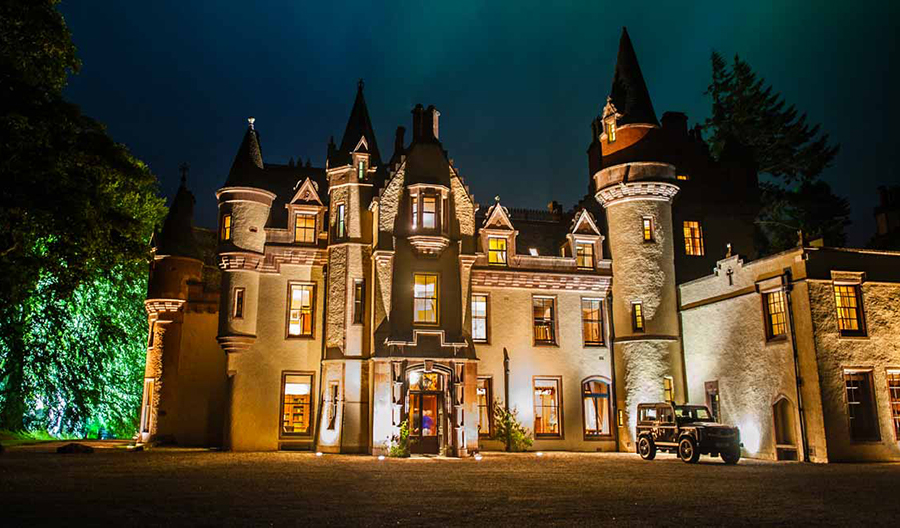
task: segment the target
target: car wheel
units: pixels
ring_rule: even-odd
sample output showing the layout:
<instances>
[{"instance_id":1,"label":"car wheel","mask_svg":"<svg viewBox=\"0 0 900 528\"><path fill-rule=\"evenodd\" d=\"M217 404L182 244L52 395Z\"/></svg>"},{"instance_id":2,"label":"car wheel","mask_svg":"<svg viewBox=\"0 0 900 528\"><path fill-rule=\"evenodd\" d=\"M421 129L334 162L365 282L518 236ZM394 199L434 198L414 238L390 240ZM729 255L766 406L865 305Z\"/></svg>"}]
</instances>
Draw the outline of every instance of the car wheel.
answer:
<instances>
[{"instance_id":1,"label":"car wheel","mask_svg":"<svg viewBox=\"0 0 900 528\"><path fill-rule=\"evenodd\" d=\"M695 442L692 437L683 437L679 444L678 453L680 458L687 463L695 463L698 461L700 454Z\"/></svg>"},{"instance_id":2,"label":"car wheel","mask_svg":"<svg viewBox=\"0 0 900 528\"><path fill-rule=\"evenodd\" d=\"M732 465L737 464L741 457L740 449L737 448L732 450L720 453L723 460L726 464Z\"/></svg>"},{"instance_id":3,"label":"car wheel","mask_svg":"<svg viewBox=\"0 0 900 528\"><path fill-rule=\"evenodd\" d=\"M654 442L648 437L644 436L639 439L637 448L638 452L642 459L647 460L653 460L656 455L656 447Z\"/></svg>"}]
</instances>

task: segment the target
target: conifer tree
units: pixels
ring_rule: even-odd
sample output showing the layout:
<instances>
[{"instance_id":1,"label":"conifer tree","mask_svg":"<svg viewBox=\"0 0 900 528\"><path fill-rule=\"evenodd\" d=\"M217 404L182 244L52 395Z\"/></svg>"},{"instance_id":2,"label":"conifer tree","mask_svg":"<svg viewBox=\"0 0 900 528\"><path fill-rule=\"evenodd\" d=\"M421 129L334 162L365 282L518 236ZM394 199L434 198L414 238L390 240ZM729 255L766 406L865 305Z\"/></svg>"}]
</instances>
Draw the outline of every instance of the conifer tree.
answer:
<instances>
[{"instance_id":1,"label":"conifer tree","mask_svg":"<svg viewBox=\"0 0 900 528\"><path fill-rule=\"evenodd\" d=\"M849 202L833 193L829 185L818 177L829 166L839 151L839 146L832 143L827 133L822 133L818 124L810 124L805 113L800 113L794 105L787 105L783 97L754 72L748 63L736 55L730 68L720 53L712 52L712 79L706 93L712 97L711 116L704 127L711 132L709 140L711 152L718 158L732 141L747 149L764 179L760 185L762 206L758 222L761 234L758 247L761 254L769 254L796 246L802 237L805 242L820 238L828 245L843 245L847 242L844 230L849 223Z\"/></svg>"}]
</instances>

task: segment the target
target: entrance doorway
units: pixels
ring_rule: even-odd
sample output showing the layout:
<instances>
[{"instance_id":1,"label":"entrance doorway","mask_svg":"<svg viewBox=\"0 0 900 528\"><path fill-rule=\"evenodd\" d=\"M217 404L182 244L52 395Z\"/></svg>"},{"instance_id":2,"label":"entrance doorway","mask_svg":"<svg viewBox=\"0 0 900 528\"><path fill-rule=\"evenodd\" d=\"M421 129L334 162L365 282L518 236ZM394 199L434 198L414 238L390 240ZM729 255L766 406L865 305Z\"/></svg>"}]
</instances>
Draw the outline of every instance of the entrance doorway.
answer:
<instances>
[{"instance_id":1,"label":"entrance doorway","mask_svg":"<svg viewBox=\"0 0 900 528\"><path fill-rule=\"evenodd\" d=\"M437 372L411 371L409 375L408 417L410 436L410 452L418 454L439 454L443 439L445 435L443 402L444 376Z\"/></svg>"}]
</instances>

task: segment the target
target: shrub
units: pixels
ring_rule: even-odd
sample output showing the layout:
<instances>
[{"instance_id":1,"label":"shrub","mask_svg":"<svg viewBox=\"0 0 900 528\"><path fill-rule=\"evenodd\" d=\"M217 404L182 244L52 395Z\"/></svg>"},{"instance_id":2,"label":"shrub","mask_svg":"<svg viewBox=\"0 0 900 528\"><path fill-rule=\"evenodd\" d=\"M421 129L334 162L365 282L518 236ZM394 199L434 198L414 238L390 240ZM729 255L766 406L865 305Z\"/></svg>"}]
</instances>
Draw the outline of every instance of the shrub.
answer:
<instances>
[{"instance_id":1,"label":"shrub","mask_svg":"<svg viewBox=\"0 0 900 528\"><path fill-rule=\"evenodd\" d=\"M517 410L514 408L508 411L498 400L493 401L494 425L494 433L491 438L493 440L498 440L504 443L507 452L520 452L528 450L532 446L533 442L530 431L521 425L517 417Z\"/></svg>"},{"instance_id":2,"label":"shrub","mask_svg":"<svg viewBox=\"0 0 900 528\"><path fill-rule=\"evenodd\" d=\"M389 450L389 456L396 458L408 458L410 455L410 447L409 428L408 421L403 421L400 426L399 435L394 435L391 439L391 444Z\"/></svg>"}]
</instances>

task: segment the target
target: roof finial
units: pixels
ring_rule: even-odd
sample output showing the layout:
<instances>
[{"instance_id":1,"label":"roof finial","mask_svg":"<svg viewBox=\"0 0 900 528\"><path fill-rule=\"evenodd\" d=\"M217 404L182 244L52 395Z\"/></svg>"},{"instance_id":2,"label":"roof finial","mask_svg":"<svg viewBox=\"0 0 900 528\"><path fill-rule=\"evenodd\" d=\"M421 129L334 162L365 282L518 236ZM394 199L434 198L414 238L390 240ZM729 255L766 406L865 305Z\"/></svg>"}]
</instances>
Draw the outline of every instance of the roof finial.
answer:
<instances>
[{"instance_id":1,"label":"roof finial","mask_svg":"<svg viewBox=\"0 0 900 528\"><path fill-rule=\"evenodd\" d=\"M364 88L364 81L361 77L358 81L358 91L362 92Z\"/></svg>"},{"instance_id":2,"label":"roof finial","mask_svg":"<svg viewBox=\"0 0 900 528\"><path fill-rule=\"evenodd\" d=\"M250 129L255 129L254 125L255 121L255 117L251 117L253 116L249 117L248 116L247 120L249 124Z\"/></svg>"},{"instance_id":3,"label":"roof finial","mask_svg":"<svg viewBox=\"0 0 900 528\"><path fill-rule=\"evenodd\" d=\"M179 169L181 173L181 184L182 186L186 186L186 180L190 167L188 163L187 162L183 162L179 167Z\"/></svg>"},{"instance_id":4,"label":"roof finial","mask_svg":"<svg viewBox=\"0 0 900 528\"><path fill-rule=\"evenodd\" d=\"M495 202L499 203L500 201L500 197L499 195L495 195L494 200L495 198Z\"/></svg>"}]
</instances>

